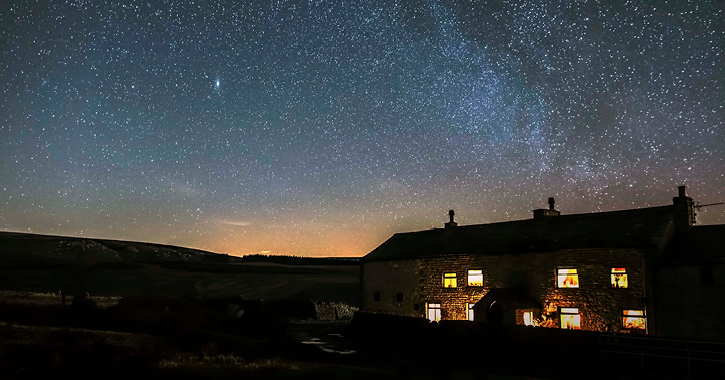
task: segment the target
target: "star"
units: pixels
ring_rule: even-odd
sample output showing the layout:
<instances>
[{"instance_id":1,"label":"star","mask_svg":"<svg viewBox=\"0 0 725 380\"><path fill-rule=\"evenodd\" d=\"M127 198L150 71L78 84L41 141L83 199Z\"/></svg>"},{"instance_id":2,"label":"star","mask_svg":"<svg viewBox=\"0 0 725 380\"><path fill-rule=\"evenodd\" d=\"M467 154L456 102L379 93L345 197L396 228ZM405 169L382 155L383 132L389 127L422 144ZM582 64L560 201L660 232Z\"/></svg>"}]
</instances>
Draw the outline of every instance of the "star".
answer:
<instances>
[{"instance_id":1,"label":"star","mask_svg":"<svg viewBox=\"0 0 725 380\"><path fill-rule=\"evenodd\" d=\"M672 1L664 8L659 0L597 2L586 7L555 0L512 2L427 0L411 1L344 0L324 2L213 1L197 2L153 1L143 6L101 1L18 2L3 8L0 113L0 229L42 233L167 243L239 255L264 251L287 255L363 256L393 233L442 227L451 208L460 214L461 225L531 218L530 210L547 206L547 197L555 197L565 215L663 205L678 185L688 185L688 193L703 204L725 201L725 111L722 94L725 83L721 1ZM702 224L725 223L725 206L714 206L697 213Z\"/></svg>"}]
</instances>

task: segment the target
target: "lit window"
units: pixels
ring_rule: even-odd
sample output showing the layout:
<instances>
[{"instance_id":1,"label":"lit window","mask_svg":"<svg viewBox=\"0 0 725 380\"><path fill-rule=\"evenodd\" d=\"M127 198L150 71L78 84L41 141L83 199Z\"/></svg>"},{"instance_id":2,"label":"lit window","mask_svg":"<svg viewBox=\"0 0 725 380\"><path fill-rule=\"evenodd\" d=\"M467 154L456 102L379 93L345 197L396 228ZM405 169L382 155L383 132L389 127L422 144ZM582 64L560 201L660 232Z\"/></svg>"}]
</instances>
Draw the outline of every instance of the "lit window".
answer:
<instances>
[{"instance_id":1,"label":"lit window","mask_svg":"<svg viewBox=\"0 0 725 380\"><path fill-rule=\"evenodd\" d=\"M581 319L578 308L560 308L560 328L565 329L581 329Z\"/></svg>"},{"instance_id":2,"label":"lit window","mask_svg":"<svg viewBox=\"0 0 725 380\"><path fill-rule=\"evenodd\" d=\"M446 288L456 288L457 286L457 275L454 271L449 273L444 273L444 285L442 285Z\"/></svg>"},{"instance_id":3,"label":"lit window","mask_svg":"<svg viewBox=\"0 0 725 380\"><path fill-rule=\"evenodd\" d=\"M482 270L468 270L468 286L474 286L478 287L483 286L483 275Z\"/></svg>"},{"instance_id":4,"label":"lit window","mask_svg":"<svg viewBox=\"0 0 725 380\"><path fill-rule=\"evenodd\" d=\"M467 314L468 320L470 321L474 321L474 312L473 308L475 304L473 303L468 303Z\"/></svg>"},{"instance_id":5,"label":"lit window","mask_svg":"<svg viewBox=\"0 0 725 380\"><path fill-rule=\"evenodd\" d=\"M628 288L628 279L625 267L621 267L619 268L611 268L611 286L614 288Z\"/></svg>"},{"instance_id":6,"label":"lit window","mask_svg":"<svg viewBox=\"0 0 725 380\"><path fill-rule=\"evenodd\" d=\"M579 288L578 273L576 268L562 268L557 270L557 288Z\"/></svg>"},{"instance_id":7,"label":"lit window","mask_svg":"<svg viewBox=\"0 0 725 380\"><path fill-rule=\"evenodd\" d=\"M645 330L646 327L645 322L644 310L622 310L622 320L623 328L630 329Z\"/></svg>"},{"instance_id":8,"label":"lit window","mask_svg":"<svg viewBox=\"0 0 725 380\"><path fill-rule=\"evenodd\" d=\"M533 324L532 319L532 312L524 312L523 317L524 325L528 326L532 326Z\"/></svg>"},{"instance_id":9,"label":"lit window","mask_svg":"<svg viewBox=\"0 0 725 380\"><path fill-rule=\"evenodd\" d=\"M436 321L436 322L441 320L441 304L437 303L428 303L426 307L427 307L427 315L428 319L432 321Z\"/></svg>"}]
</instances>

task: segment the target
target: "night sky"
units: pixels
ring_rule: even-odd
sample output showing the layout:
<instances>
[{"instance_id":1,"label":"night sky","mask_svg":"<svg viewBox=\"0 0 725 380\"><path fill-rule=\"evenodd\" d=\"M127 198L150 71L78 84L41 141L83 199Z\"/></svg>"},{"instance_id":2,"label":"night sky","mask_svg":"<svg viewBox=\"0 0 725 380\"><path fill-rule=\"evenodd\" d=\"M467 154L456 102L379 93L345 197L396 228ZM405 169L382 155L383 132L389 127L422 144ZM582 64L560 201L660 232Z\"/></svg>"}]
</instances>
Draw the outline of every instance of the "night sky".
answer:
<instances>
[{"instance_id":1,"label":"night sky","mask_svg":"<svg viewBox=\"0 0 725 380\"><path fill-rule=\"evenodd\" d=\"M547 197L555 197L562 215L672 204L678 185L688 185L688 194L703 204L725 201L725 4L721 1L350 1L56 1L3 3L0 13L0 230L166 243L238 255L257 253L318 256L361 256L395 233L443 226L450 208L461 225L531 218L531 209L547 207ZM725 224L725 206L711 206L697 213L699 224Z\"/></svg>"}]
</instances>

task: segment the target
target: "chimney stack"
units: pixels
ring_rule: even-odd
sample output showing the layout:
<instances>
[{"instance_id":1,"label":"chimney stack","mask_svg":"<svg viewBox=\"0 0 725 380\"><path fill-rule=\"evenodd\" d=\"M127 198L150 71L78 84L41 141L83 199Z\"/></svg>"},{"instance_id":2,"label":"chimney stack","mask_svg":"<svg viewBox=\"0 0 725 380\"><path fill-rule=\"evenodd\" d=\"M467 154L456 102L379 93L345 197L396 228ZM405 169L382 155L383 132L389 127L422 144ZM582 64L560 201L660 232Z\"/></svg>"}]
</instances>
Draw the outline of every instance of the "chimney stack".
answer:
<instances>
[{"instance_id":1,"label":"chimney stack","mask_svg":"<svg viewBox=\"0 0 725 380\"><path fill-rule=\"evenodd\" d=\"M455 227L458 225L455 221L454 223L454 214L455 216L454 210L449 210L448 214L449 214L450 221L444 224L446 228Z\"/></svg>"},{"instance_id":2,"label":"chimney stack","mask_svg":"<svg viewBox=\"0 0 725 380\"><path fill-rule=\"evenodd\" d=\"M673 218L675 230L675 234L679 236L687 236L692 225L695 224L695 216L693 208L693 202L692 198L686 195L686 186L678 186L678 197L673 197Z\"/></svg>"},{"instance_id":3,"label":"chimney stack","mask_svg":"<svg viewBox=\"0 0 725 380\"><path fill-rule=\"evenodd\" d=\"M537 209L533 210L533 213L534 219L539 219L547 217L556 216L560 215L559 211L555 210L555 200L553 197L549 197L551 198L548 198L549 209Z\"/></svg>"}]
</instances>

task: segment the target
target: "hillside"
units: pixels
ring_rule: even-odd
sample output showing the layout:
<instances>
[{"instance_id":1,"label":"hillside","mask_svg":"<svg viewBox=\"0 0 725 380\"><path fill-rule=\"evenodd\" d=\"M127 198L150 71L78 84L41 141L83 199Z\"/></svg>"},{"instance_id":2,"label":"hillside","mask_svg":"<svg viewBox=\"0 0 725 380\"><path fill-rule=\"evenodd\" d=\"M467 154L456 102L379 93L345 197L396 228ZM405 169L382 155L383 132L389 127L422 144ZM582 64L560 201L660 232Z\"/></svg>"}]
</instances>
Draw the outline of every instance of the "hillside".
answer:
<instances>
[{"instance_id":1,"label":"hillside","mask_svg":"<svg viewBox=\"0 0 725 380\"><path fill-rule=\"evenodd\" d=\"M7 232L0 232L0 267L27 266L55 266L77 264L91 264L121 262L139 263L144 262L173 261L202 261L206 257L225 256L210 252L181 247L160 244L114 240L82 238Z\"/></svg>"},{"instance_id":2,"label":"hillside","mask_svg":"<svg viewBox=\"0 0 725 380\"><path fill-rule=\"evenodd\" d=\"M330 301L344 301L353 306L358 302L359 280L358 258L312 258L292 256L272 256L256 255L236 257L199 250L151 243L0 232L0 290L43 292L89 292L95 295L121 296L138 295L181 297L207 296L212 297L241 295L250 299L284 299Z\"/></svg>"}]
</instances>

